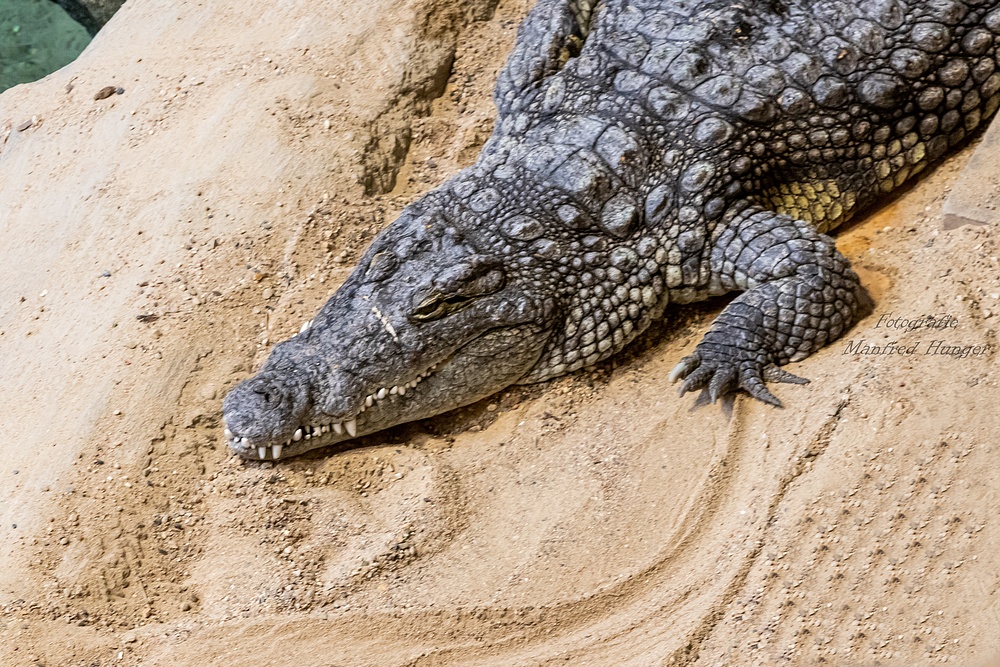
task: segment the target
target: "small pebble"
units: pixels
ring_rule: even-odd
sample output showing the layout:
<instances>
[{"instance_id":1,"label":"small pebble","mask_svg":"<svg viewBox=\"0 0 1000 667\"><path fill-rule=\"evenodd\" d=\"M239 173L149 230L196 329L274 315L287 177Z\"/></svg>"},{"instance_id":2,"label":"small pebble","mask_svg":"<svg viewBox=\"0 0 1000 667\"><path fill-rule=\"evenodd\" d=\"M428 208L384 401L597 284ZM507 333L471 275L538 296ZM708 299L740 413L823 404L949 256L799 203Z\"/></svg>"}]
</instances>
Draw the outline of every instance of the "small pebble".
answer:
<instances>
[{"instance_id":1,"label":"small pebble","mask_svg":"<svg viewBox=\"0 0 1000 667\"><path fill-rule=\"evenodd\" d=\"M270 299L274 296L274 292L272 288L268 287L263 290L263 294L262 295L265 300L269 300Z\"/></svg>"},{"instance_id":2,"label":"small pebble","mask_svg":"<svg viewBox=\"0 0 1000 667\"><path fill-rule=\"evenodd\" d=\"M116 88L112 86L106 86L98 91L94 96L94 101L102 100L108 98L116 93Z\"/></svg>"},{"instance_id":3,"label":"small pebble","mask_svg":"<svg viewBox=\"0 0 1000 667\"><path fill-rule=\"evenodd\" d=\"M22 132L28 129L33 125L33 121L30 119L23 122L16 127L17 131Z\"/></svg>"}]
</instances>

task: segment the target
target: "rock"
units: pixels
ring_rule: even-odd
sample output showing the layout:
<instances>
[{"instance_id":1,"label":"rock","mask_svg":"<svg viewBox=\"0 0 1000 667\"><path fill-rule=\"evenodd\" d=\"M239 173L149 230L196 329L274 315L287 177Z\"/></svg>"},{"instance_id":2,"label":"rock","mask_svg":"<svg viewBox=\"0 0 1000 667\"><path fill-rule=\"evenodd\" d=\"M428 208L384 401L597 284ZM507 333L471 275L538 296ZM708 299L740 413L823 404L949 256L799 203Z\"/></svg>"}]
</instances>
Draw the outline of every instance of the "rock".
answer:
<instances>
[{"instance_id":1,"label":"rock","mask_svg":"<svg viewBox=\"0 0 1000 667\"><path fill-rule=\"evenodd\" d=\"M70 16L84 27L92 35L96 34L112 17L124 3L124 0L51 0L63 8Z\"/></svg>"}]
</instances>

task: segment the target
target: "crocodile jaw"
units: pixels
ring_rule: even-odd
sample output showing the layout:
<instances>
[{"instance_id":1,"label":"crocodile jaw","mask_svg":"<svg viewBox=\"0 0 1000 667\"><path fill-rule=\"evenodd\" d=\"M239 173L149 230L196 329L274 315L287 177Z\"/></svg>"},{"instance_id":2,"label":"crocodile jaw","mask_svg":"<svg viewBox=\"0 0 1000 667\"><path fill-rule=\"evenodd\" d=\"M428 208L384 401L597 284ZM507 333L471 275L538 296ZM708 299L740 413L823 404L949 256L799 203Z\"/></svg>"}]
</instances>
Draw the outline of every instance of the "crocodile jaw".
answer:
<instances>
[{"instance_id":1,"label":"crocodile jaw","mask_svg":"<svg viewBox=\"0 0 1000 667\"><path fill-rule=\"evenodd\" d=\"M254 435L245 427L260 415L254 404L244 399L247 394L254 393L253 383L261 376L249 379L227 396L224 408L224 433L230 448L242 458L253 460L278 460L380 431L399 424L429 417L473 403L495 393L525 377L536 363L549 337L549 332L531 324L490 330L466 344L443 360L391 386L368 387L347 401L352 407L343 413L333 416L312 408L304 410L300 416L286 416L281 433L277 435Z\"/></svg>"},{"instance_id":2,"label":"crocodile jaw","mask_svg":"<svg viewBox=\"0 0 1000 667\"><path fill-rule=\"evenodd\" d=\"M415 399L417 385L434 372L436 365L409 382L389 388L381 387L365 397L358 413L346 419L334 420L318 416L316 423L300 424L285 441L268 445L263 441L256 445L248 438L235 435L226 424L224 434L230 447L244 458L256 458L260 460L273 460L302 453L309 450L329 445L372 432L377 429L370 428L371 419L361 416L368 411L391 411L409 393L411 401ZM359 432L359 419L361 424Z\"/></svg>"}]
</instances>

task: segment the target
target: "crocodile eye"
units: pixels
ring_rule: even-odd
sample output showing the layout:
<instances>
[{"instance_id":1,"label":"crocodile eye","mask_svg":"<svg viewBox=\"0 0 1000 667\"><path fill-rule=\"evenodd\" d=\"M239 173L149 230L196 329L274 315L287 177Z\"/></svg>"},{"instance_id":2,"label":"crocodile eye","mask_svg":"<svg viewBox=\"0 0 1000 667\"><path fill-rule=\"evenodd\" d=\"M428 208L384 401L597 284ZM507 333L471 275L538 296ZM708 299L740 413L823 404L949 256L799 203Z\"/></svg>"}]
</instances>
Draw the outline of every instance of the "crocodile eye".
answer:
<instances>
[{"instance_id":1,"label":"crocodile eye","mask_svg":"<svg viewBox=\"0 0 1000 667\"><path fill-rule=\"evenodd\" d=\"M454 313L470 303L476 297L472 296L454 295L446 296L438 292L434 292L424 299L411 313L411 319L420 322L427 322L437 320Z\"/></svg>"},{"instance_id":2,"label":"crocodile eye","mask_svg":"<svg viewBox=\"0 0 1000 667\"><path fill-rule=\"evenodd\" d=\"M394 273L398 265L398 260L393 252L386 250L378 253L373 257L369 265L366 275L370 280L377 281L385 280Z\"/></svg>"},{"instance_id":3,"label":"crocodile eye","mask_svg":"<svg viewBox=\"0 0 1000 667\"><path fill-rule=\"evenodd\" d=\"M456 280L454 276L450 276L452 283L444 288L438 286L415 307L410 316L413 321L426 322L437 320L457 312L478 298L494 293L502 289L506 282L505 275L501 270L493 269L478 275L466 275L463 280Z\"/></svg>"}]
</instances>

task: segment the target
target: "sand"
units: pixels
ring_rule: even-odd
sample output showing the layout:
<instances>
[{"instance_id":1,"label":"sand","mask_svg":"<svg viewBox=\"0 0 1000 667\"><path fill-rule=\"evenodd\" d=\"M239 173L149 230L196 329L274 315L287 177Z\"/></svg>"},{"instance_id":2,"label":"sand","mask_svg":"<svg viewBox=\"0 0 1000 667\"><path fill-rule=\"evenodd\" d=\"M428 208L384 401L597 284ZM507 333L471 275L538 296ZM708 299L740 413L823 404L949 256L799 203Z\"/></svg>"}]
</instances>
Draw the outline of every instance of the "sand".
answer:
<instances>
[{"instance_id":1,"label":"sand","mask_svg":"<svg viewBox=\"0 0 1000 667\"><path fill-rule=\"evenodd\" d=\"M978 664L1000 653L1000 500L997 329L1000 318L1000 252L992 226L941 231L940 205L972 151L957 154L902 196L840 233L838 239L876 300L876 310L839 341L789 370L814 380L808 387L778 386L784 410L737 398L731 415L677 397L666 374L696 344L726 300L676 309L614 361L543 385L513 388L463 410L280 463L245 463L231 456L220 436L221 398L324 303L374 235L414 199L472 161L493 126L492 86L528 4L525 0L375 0L330 3L149 0L126 4L77 61L43 80L0 95L0 432L0 665L243 665L432 666L871 665ZM933 342L990 348L979 356L860 354L860 344ZM940 331L886 328L894 317L951 316L958 326ZM94 100L106 85L125 93Z\"/></svg>"}]
</instances>

